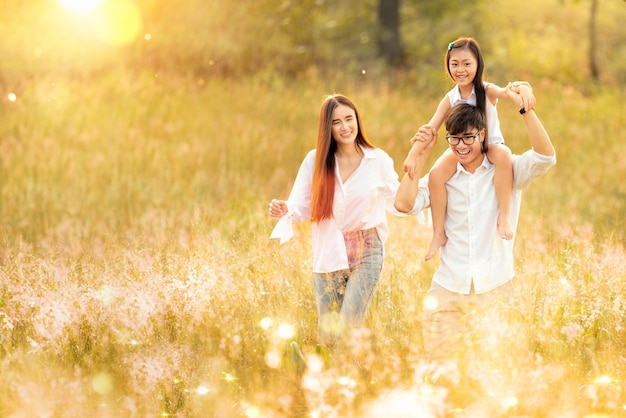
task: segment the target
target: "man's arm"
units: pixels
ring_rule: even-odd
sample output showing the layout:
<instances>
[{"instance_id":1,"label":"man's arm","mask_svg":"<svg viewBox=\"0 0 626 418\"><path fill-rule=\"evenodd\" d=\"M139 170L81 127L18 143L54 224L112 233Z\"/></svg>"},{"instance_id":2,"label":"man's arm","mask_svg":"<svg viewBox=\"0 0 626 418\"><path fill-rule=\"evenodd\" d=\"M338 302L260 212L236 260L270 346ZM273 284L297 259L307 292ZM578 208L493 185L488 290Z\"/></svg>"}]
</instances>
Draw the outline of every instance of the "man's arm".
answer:
<instances>
[{"instance_id":1,"label":"man's arm","mask_svg":"<svg viewBox=\"0 0 626 418\"><path fill-rule=\"evenodd\" d=\"M436 130L429 125L422 125L412 140L413 144L412 150L417 152L417 159L414 174L412 177L407 174L404 175L397 192L394 206L399 212L406 213L410 212L414 207L419 188L419 180L422 175L423 169L430 152L435 144L437 139L435 134Z\"/></svg>"},{"instance_id":2,"label":"man's arm","mask_svg":"<svg viewBox=\"0 0 626 418\"><path fill-rule=\"evenodd\" d=\"M548 134L541 122L534 111L533 109L525 112L522 116L525 122L530 142L533 150L539 154L547 156L551 156L555 155L555 150Z\"/></svg>"},{"instance_id":3,"label":"man's arm","mask_svg":"<svg viewBox=\"0 0 626 418\"><path fill-rule=\"evenodd\" d=\"M535 110L526 110L522 115L525 122L530 142L533 150L539 154L550 157L555 155L555 150L548 134L534 111ZM510 83L506 89L507 93L511 99L515 102L519 101L519 93L514 92Z\"/></svg>"}]
</instances>

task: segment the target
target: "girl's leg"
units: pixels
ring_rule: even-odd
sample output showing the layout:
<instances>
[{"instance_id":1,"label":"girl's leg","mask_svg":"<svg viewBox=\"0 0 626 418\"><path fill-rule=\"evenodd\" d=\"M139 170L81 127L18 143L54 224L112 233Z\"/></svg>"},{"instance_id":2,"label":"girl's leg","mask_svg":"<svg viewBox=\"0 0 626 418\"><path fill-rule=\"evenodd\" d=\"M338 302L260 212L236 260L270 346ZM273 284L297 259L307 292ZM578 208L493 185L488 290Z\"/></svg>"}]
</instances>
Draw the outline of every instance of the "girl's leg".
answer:
<instances>
[{"instance_id":1,"label":"girl's leg","mask_svg":"<svg viewBox=\"0 0 626 418\"><path fill-rule=\"evenodd\" d=\"M424 259L427 261L434 257L440 247L444 246L447 241L447 237L445 233L445 219L447 204L447 199L446 182L454 173L456 169L457 160L451 152L445 152L436 162L430 171L428 185L429 185L431 213L433 226L433 236L427 253Z\"/></svg>"},{"instance_id":2,"label":"girl's leg","mask_svg":"<svg viewBox=\"0 0 626 418\"><path fill-rule=\"evenodd\" d=\"M499 213L497 222L498 232L502 239L511 240L514 235L510 221L510 210L513 179L513 173L511 156L511 152L509 148L502 144L489 144L487 155L488 158L495 167L494 183L499 207Z\"/></svg>"}]
</instances>

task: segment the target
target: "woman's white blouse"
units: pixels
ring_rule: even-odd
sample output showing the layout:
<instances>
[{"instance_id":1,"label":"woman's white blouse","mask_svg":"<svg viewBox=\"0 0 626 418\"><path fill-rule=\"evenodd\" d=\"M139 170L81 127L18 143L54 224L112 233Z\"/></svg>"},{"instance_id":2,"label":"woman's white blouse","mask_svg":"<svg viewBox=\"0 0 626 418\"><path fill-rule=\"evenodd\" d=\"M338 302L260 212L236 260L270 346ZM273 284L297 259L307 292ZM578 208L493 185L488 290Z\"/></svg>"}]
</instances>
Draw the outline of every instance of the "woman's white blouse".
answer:
<instances>
[{"instance_id":1,"label":"woman's white blouse","mask_svg":"<svg viewBox=\"0 0 626 418\"><path fill-rule=\"evenodd\" d=\"M383 245L390 234L385 211L401 216L394 208L395 196L399 186L399 181L392 158L380 148L362 148L363 157L359 166L344 184L342 183L337 162L335 168L336 179L332 218L312 223L312 233L314 260L313 273L324 273L337 271L349 268L346 248L343 236L344 232L376 228ZM311 190L316 150L310 150L302 163L287 202L288 213L281 218L272 233L271 238L280 238L282 244L292 237L292 224L311 219Z\"/></svg>"}]
</instances>

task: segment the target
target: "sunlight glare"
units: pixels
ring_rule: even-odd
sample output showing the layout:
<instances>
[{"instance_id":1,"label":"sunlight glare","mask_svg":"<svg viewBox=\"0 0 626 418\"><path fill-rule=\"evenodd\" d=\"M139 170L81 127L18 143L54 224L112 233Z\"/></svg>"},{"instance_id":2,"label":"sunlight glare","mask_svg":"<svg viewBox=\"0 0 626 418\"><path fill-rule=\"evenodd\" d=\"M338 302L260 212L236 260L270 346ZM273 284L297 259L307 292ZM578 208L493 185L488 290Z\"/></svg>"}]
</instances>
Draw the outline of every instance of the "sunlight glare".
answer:
<instances>
[{"instance_id":1,"label":"sunlight glare","mask_svg":"<svg viewBox=\"0 0 626 418\"><path fill-rule=\"evenodd\" d=\"M110 44L115 45L124 45L133 41L140 33L142 25L142 19L141 14L136 5L127 0L108 0L103 6L101 11L98 15L98 19L95 29L101 39Z\"/></svg>"},{"instance_id":2,"label":"sunlight glare","mask_svg":"<svg viewBox=\"0 0 626 418\"><path fill-rule=\"evenodd\" d=\"M76 12L83 13L88 13L93 11L101 4L103 0L59 0L62 5L68 9Z\"/></svg>"},{"instance_id":3,"label":"sunlight glare","mask_svg":"<svg viewBox=\"0 0 626 418\"><path fill-rule=\"evenodd\" d=\"M15 102L17 100L17 96L13 93L9 93L8 96L8 100L11 102Z\"/></svg>"}]
</instances>

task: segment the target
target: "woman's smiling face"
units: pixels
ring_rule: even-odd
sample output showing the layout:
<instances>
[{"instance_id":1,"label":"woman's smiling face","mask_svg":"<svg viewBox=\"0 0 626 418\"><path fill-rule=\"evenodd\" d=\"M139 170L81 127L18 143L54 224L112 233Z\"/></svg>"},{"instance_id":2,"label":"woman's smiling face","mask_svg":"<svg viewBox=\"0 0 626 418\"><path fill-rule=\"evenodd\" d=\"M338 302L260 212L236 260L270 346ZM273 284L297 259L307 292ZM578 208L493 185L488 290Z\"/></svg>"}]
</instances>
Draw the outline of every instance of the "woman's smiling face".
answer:
<instances>
[{"instance_id":1,"label":"woman's smiling face","mask_svg":"<svg viewBox=\"0 0 626 418\"><path fill-rule=\"evenodd\" d=\"M332 117L332 135L334 140L340 145L348 145L355 142L358 132L358 127L356 115L353 109L344 105L339 105L333 110Z\"/></svg>"}]
</instances>

